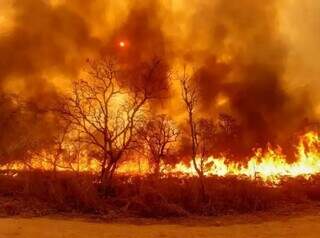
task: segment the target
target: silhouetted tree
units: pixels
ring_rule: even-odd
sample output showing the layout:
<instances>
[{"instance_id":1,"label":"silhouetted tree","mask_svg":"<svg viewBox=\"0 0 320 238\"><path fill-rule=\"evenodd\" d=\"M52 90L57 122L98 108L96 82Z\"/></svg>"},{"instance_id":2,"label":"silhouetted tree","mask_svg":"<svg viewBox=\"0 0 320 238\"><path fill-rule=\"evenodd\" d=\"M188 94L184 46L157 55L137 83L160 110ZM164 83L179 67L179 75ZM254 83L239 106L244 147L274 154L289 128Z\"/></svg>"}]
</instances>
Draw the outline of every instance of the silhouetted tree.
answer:
<instances>
[{"instance_id":1,"label":"silhouetted tree","mask_svg":"<svg viewBox=\"0 0 320 238\"><path fill-rule=\"evenodd\" d=\"M222 113L218 115L217 124L217 136L216 147L219 152L222 152L227 154L230 156L235 153L238 154L242 152L243 143L245 142L241 141L240 140L241 136L241 132L240 127L237 122L236 119L231 116L227 114Z\"/></svg>"},{"instance_id":2,"label":"silhouetted tree","mask_svg":"<svg viewBox=\"0 0 320 238\"><path fill-rule=\"evenodd\" d=\"M140 131L140 137L146 146L148 152L148 156L151 160L151 161L154 166L153 171L155 175L160 175L160 163L164 160L169 157L173 146L177 139L179 132L172 121L169 120L167 116L163 115L159 115L151 119Z\"/></svg>"},{"instance_id":3,"label":"silhouetted tree","mask_svg":"<svg viewBox=\"0 0 320 238\"><path fill-rule=\"evenodd\" d=\"M120 159L124 157L125 153L135 145L137 134L143 123L144 110L150 100L156 99L165 88L161 85L157 85L154 79L156 78L159 70L161 70L161 61L155 60L145 67L144 71L140 73L136 81L144 82L130 87L122 84L119 78L119 69L116 63L112 60L106 58L101 60L88 61L87 79L73 80L73 87L71 95L66 98L66 103L63 104L60 110L65 119L69 121L80 133L81 142L89 145L95 152L101 164L100 178L103 185L107 186L111 185L111 181Z\"/></svg>"},{"instance_id":4,"label":"silhouetted tree","mask_svg":"<svg viewBox=\"0 0 320 238\"><path fill-rule=\"evenodd\" d=\"M193 164L194 167L199 177L200 185L200 192L202 197L205 198L204 176L203 172L201 168L197 162L197 158L199 151L199 143L197 133L197 128L195 116L195 111L197 104L199 93L197 88L192 84L191 79L187 74L185 68L181 79L180 80L181 87L182 91L182 96L188 116L188 123L190 131L191 144L192 150L191 157Z\"/></svg>"},{"instance_id":5,"label":"silhouetted tree","mask_svg":"<svg viewBox=\"0 0 320 238\"><path fill-rule=\"evenodd\" d=\"M196 133L198 144L198 157L197 162L200 172L201 170L201 175L202 174L206 173L205 168L207 158L213 155L213 152L216 146L217 132L217 128L213 121L211 120L205 119L201 119L197 121L196 126Z\"/></svg>"}]
</instances>

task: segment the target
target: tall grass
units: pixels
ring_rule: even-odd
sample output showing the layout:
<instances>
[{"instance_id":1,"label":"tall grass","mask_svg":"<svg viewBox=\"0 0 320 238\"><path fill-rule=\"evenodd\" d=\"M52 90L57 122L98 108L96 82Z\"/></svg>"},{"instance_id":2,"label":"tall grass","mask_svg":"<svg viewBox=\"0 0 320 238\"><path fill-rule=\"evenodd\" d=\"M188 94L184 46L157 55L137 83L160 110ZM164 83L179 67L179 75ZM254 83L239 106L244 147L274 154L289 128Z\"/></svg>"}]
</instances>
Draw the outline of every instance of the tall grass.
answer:
<instances>
[{"instance_id":1,"label":"tall grass","mask_svg":"<svg viewBox=\"0 0 320 238\"><path fill-rule=\"evenodd\" d=\"M64 212L72 212L104 215L113 214L146 217L173 217L195 215L212 216L231 213L243 213L267 210L278 206L282 206L294 203L302 203L308 201L320 201L320 176L315 176L307 180L303 178L285 179L276 187L269 186L258 180L254 181L245 178L231 177L209 177L205 179L205 197L200 196L198 178L183 178L169 177L160 179L156 177L115 177L114 186L107 195L101 193L93 175L88 174L62 173L53 174L49 172L35 171L31 172L22 172L12 175L0 175L0 212L10 215L15 215L25 211L48 211L57 213Z\"/></svg>"}]
</instances>

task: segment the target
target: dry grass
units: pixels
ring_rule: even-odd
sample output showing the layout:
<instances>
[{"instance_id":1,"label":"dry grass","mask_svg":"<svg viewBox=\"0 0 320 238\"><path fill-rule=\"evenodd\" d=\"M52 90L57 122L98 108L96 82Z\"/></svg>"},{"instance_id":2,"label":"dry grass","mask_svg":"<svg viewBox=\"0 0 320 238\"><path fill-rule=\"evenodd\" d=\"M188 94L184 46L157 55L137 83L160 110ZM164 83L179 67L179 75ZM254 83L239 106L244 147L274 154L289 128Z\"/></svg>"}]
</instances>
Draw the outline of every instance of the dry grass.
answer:
<instances>
[{"instance_id":1,"label":"dry grass","mask_svg":"<svg viewBox=\"0 0 320 238\"><path fill-rule=\"evenodd\" d=\"M315 176L309 180L302 178L286 179L277 187L270 187L259 181L252 181L244 178L228 177L223 178L211 177L205 179L206 197L200 196L198 178L188 178L182 179L171 177L160 179L153 177L117 177L114 181L114 187L109 192L108 196L102 195L99 191L99 187L94 181L94 176L87 174L59 173L55 175L48 172L35 171L19 173L14 176L0 175L0 214L13 215L24 213L40 215L51 213L73 213L96 214L100 215L117 214L128 216L153 217L176 217L192 215L199 215L210 216L233 213L242 213L262 211L281 206L320 200L320 176Z\"/></svg>"}]
</instances>

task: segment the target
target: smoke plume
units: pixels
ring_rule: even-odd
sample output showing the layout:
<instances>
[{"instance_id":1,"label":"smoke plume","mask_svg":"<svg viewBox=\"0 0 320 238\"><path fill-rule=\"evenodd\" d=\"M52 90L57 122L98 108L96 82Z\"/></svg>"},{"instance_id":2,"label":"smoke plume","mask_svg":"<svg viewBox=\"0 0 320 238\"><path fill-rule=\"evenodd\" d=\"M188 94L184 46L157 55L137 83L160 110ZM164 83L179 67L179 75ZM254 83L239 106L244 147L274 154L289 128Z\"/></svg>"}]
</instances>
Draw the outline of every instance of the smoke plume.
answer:
<instances>
[{"instance_id":1,"label":"smoke plume","mask_svg":"<svg viewBox=\"0 0 320 238\"><path fill-rule=\"evenodd\" d=\"M319 97L314 96L318 86L318 67L313 63L320 53L312 50L317 49L317 41L313 40L315 25L318 26L319 14L314 10L306 18L306 26L296 23L292 15L303 15L303 9L318 9L320 4L313 0L305 1L303 8L289 0L278 1L274 0L259 1L247 0L240 1L206 0L201 1L173 0L169 1L151 0L90 1L80 0L4 0L0 5L0 22L4 27L0 32L0 93L17 93L42 108L48 107L68 86L71 79L78 77L86 59L108 54L115 56L126 69L125 82L129 86L138 84L137 72L141 73L155 59L161 60L161 66L153 83L169 87L166 103L153 106L171 113L178 121L185 116L177 83L169 84L167 76L169 72L175 72L179 65L188 64L194 69L193 80L200 90L200 111L203 116L213 118L221 112L230 114L237 119L245 134L242 142L244 147L263 145L268 142L283 143L288 137L306 118L315 119L319 116ZM307 42L310 47L304 46L302 42Z\"/></svg>"}]
</instances>

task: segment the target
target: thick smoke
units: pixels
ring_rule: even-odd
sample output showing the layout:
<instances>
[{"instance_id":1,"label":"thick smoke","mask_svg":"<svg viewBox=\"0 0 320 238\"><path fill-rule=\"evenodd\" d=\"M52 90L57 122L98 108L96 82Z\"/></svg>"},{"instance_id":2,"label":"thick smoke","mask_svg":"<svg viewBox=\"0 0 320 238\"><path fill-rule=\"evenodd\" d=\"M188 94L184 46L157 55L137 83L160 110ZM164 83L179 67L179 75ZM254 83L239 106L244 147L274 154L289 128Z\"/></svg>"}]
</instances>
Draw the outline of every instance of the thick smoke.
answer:
<instances>
[{"instance_id":1,"label":"thick smoke","mask_svg":"<svg viewBox=\"0 0 320 238\"><path fill-rule=\"evenodd\" d=\"M282 24L283 18L291 15L283 13L288 1L218 0L173 0L169 1L151 0L90 1L80 0L4 0L14 9L4 34L0 28L0 93L14 92L19 93L30 102L41 108L47 108L68 85L71 79L78 77L86 59L108 54L115 56L126 69L125 82L129 87L140 83L137 76L155 59L161 60L161 65L154 80L155 85L172 86L172 90L167 91L172 101L152 107L163 109L172 113L177 120L181 120L181 115L185 115L177 85L168 83L168 72L176 73L177 65L187 63L195 69L193 79L200 89L200 104L202 115L213 118L220 112L229 113L237 119L245 133L243 140L244 147L262 145L268 142L284 142L305 118L312 117L317 98L313 96L309 99L310 85L304 84L304 88L290 85L290 77L294 77L296 82L305 81L304 76L312 77L313 86L318 77L311 73L305 74L310 64L315 68L309 57L296 73L295 64L302 65L296 60L292 60L294 46L300 50L301 62L305 57L306 47L301 47L301 38L294 38L300 29L288 30L290 23ZM291 42L283 32L290 32ZM310 8L315 4L310 0L307 3ZM296 12L297 7L291 6L290 11ZM119 47L119 42L124 42L126 47ZM0 23L7 23L0 18ZM281 29L285 25L286 30Z\"/></svg>"},{"instance_id":2,"label":"thick smoke","mask_svg":"<svg viewBox=\"0 0 320 238\"><path fill-rule=\"evenodd\" d=\"M1 86L4 87L11 81L22 84L25 94L31 87L31 92L35 92L34 88L40 83L43 91L43 86L50 86L50 76L57 74L72 76L76 75L81 62L81 54L95 47L98 42L90 36L90 31L84 19L67 6L51 6L48 1L36 0L28 0L24 1L13 1L12 5L15 11L14 18L14 27L10 33L0 37L0 51L1 55L0 66L0 74Z\"/></svg>"},{"instance_id":3,"label":"thick smoke","mask_svg":"<svg viewBox=\"0 0 320 238\"><path fill-rule=\"evenodd\" d=\"M13 158L17 159L26 156L26 151L37 149L50 140L54 133L57 123L53 115L47 110L55 101L60 94L54 85L58 85L60 81L59 77L77 77L78 71L81 66L82 56L95 49L99 42L91 36L89 26L81 16L68 5L54 6L50 5L49 1L35 0L17 1L9 1L14 11L12 18L12 28L0 35L0 93L1 101L0 105L1 117L0 129L1 133L0 140L0 160ZM13 93L20 97L9 95Z\"/></svg>"},{"instance_id":4,"label":"thick smoke","mask_svg":"<svg viewBox=\"0 0 320 238\"><path fill-rule=\"evenodd\" d=\"M203 51L198 53L203 59L193 78L200 90L200 95L202 111L209 116L213 115L219 110L229 112L238 119L245 135L242 141L246 147L261 146L269 143L283 143L298 127L305 117L311 116L311 107L307 97L297 97L288 93L284 80L289 50L279 31L278 22L277 1L266 1L262 2L246 0L239 1L207 1L196 10L192 18L193 28L191 34L195 36L200 35L206 35L205 43L206 47ZM219 104L222 95L225 100L224 106Z\"/></svg>"},{"instance_id":5,"label":"thick smoke","mask_svg":"<svg viewBox=\"0 0 320 238\"><path fill-rule=\"evenodd\" d=\"M160 88L169 88L168 76L169 70L169 46L166 41L165 36L162 30L163 24L163 20L161 16L161 12L162 6L160 1L149 0L145 1L131 1L128 5L130 10L126 19L114 32L104 51L103 55L107 54L115 55L122 69L123 73L121 78L125 85L129 87L138 88L148 87L157 93L156 91L160 91ZM124 47L119 47L120 42L124 42ZM168 97L168 95L162 95L160 96ZM116 44L111 43L116 41ZM159 107L151 107L155 108Z\"/></svg>"}]
</instances>

